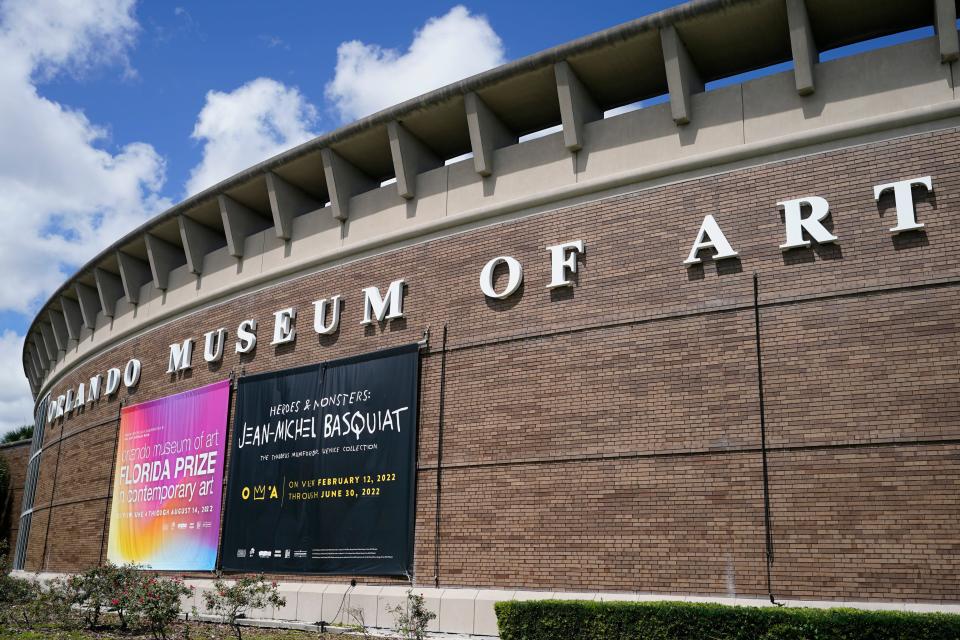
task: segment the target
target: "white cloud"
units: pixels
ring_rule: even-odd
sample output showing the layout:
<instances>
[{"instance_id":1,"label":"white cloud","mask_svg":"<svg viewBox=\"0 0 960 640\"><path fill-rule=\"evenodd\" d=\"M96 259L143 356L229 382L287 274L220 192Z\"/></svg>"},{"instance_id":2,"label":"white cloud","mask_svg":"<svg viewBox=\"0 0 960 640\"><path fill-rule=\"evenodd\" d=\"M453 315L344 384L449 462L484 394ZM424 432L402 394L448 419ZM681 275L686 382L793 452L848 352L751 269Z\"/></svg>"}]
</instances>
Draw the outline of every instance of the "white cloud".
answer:
<instances>
[{"instance_id":1,"label":"white cloud","mask_svg":"<svg viewBox=\"0 0 960 640\"><path fill-rule=\"evenodd\" d=\"M0 334L0 363L10 363L6 366L0 367L0 437L7 432L25 424L32 424L33 403L31 398L28 384L21 372L20 361L23 338L12 331L7 330ZM17 366L8 366L13 363Z\"/></svg>"},{"instance_id":2,"label":"white cloud","mask_svg":"<svg viewBox=\"0 0 960 640\"><path fill-rule=\"evenodd\" d=\"M270 78L258 78L229 93L211 91L207 93L205 105L199 115L192 134L193 139L204 141L202 161L192 171L186 187L188 194L196 193L239 171L309 139L316 135L310 131L317 118L316 110L295 87L289 87Z\"/></svg>"},{"instance_id":3,"label":"white cloud","mask_svg":"<svg viewBox=\"0 0 960 640\"><path fill-rule=\"evenodd\" d=\"M0 6L0 154L0 260L0 309L30 314L75 269L121 235L170 204L159 193L165 179L165 163L151 145L135 142L113 149L105 129L90 122L82 112L43 97L37 83L63 73L78 75L97 65L116 64L125 73L131 73L126 53L135 41L138 26L133 15L133 0L86 0L80 4L63 0L9 0ZM31 421L30 399L21 373L20 336L3 333L0 368L13 379L0 382L4 390L0 400L0 431Z\"/></svg>"},{"instance_id":4,"label":"white cloud","mask_svg":"<svg viewBox=\"0 0 960 640\"><path fill-rule=\"evenodd\" d=\"M0 8L0 37L5 45L14 50L16 62L29 64L31 73L41 73L45 78L65 70L80 72L99 64L120 62L129 70L126 53L135 40L139 28L133 15L134 0L97 0L78 2L67 0L6 0Z\"/></svg>"},{"instance_id":5,"label":"white cloud","mask_svg":"<svg viewBox=\"0 0 960 640\"><path fill-rule=\"evenodd\" d=\"M335 77L326 85L326 98L332 102L343 121L356 119L431 90L502 64L505 60L503 43L484 16L471 14L463 5L455 7L443 16L429 19L415 34L409 49L404 53L355 40L339 45Z\"/></svg>"}]
</instances>

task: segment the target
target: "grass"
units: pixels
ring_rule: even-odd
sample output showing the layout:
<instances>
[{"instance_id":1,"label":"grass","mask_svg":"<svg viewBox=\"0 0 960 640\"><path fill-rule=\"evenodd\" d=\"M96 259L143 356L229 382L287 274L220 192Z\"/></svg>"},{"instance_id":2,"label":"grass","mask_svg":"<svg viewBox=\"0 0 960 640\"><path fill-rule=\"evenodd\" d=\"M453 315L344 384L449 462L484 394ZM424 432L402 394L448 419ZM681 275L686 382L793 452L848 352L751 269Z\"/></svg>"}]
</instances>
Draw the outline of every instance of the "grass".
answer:
<instances>
[{"instance_id":1,"label":"grass","mask_svg":"<svg viewBox=\"0 0 960 640\"><path fill-rule=\"evenodd\" d=\"M0 624L0 640L153 640L149 632L133 632L123 633L114 628L105 628L101 630L67 630L52 628L40 628L32 630L20 629ZM228 640L236 637L232 630L226 626L204 623L180 623L168 631L168 640ZM344 636L337 636L315 632L247 627L243 627L243 640L335 640L342 640Z\"/></svg>"}]
</instances>

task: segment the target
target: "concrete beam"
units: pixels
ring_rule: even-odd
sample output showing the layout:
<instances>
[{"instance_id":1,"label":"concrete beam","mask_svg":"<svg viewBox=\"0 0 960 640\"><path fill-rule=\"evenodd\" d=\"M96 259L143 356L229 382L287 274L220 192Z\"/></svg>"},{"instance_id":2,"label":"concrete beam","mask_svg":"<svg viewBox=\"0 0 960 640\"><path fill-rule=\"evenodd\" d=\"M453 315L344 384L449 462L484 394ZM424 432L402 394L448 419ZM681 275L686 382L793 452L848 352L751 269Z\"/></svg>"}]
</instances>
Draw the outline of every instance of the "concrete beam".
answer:
<instances>
[{"instance_id":1,"label":"concrete beam","mask_svg":"<svg viewBox=\"0 0 960 640\"><path fill-rule=\"evenodd\" d=\"M948 63L960 59L960 44L956 22L957 18L956 7L954 0L935 0L935 30L937 34L942 63Z\"/></svg>"},{"instance_id":2,"label":"concrete beam","mask_svg":"<svg viewBox=\"0 0 960 640\"><path fill-rule=\"evenodd\" d=\"M67 331L66 323L62 312L57 310L49 309L48 314L53 331L53 335L58 351L66 352L68 345L68 341L69 337Z\"/></svg>"},{"instance_id":3,"label":"concrete beam","mask_svg":"<svg viewBox=\"0 0 960 640\"><path fill-rule=\"evenodd\" d=\"M269 199L277 236L282 239L288 240L292 237L293 219L298 216L322 208L323 205L297 187L287 182L274 173L268 171L266 178Z\"/></svg>"},{"instance_id":4,"label":"concrete beam","mask_svg":"<svg viewBox=\"0 0 960 640\"><path fill-rule=\"evenodd\" d=\"M32 346L26 342L23 353L23 367L33 386L38 374L35 363Z\"/></svg>"},{"instance_id":5,"label":"concrete beam","mask_svg":"<svg viewBox=\"0 0 960 640\"><path fill-rule=\"evenodd\" d=\"M46 355L38 345L36 339L34 339L31 344L31 351L33 359L39 373L39 376L41 380L45 377L48 364L48 359Z\"/></svg>"},{"instance_id":6,"label":"concrete beam","mask_svg":"<svg viewBox=\"0 0 960 640\"><path fill-rule=\"evenodd\" d=\"M42 371L38 366L33 347L29 347L26 356L25 369L26 367L31 378L31 383L34 390L39 387L40 382L42 379Z\"/></svg>"},{"instance_id":7,"label":"concrete beam","mask_svg":"<svg viewBox=\"0 0 960 640\"><path fill-rule=\"evenodd\" d=\"M150 268L148 264L141 260L118 251L117 257L124 294L129 302L133 304L139 304L139 298L140 288L145 284L151 280Z\"/></svg>"},{"instance_id":8,"label":"concrete beam","mask_svg":"<svg viewBox=\"0 0 960 640\"><path fill-rule=\"evenodd\" d=\"M34 392L37 387L37 374L34 367L32 359L27 353L22 363L24 373L27 377L32 392Z\"/></svg>"},{"instance_id":9,"label":"concrete beam","mask_svg":"<svg viewBox=\"0 0 960 640\"><path fill-rule=\"evenodd\" d=\"M815 88L814 69L819 60L819 53L815 43L806 7L805 0L786 0L786 4L794 69L796 89L799 95L808 95L814 93Z\"/></svg>"},{"instance_id":10,"label":"concrete beam","mask_svg":"<svg viewBox=\"0 0 960 640\"><path fill-rule=\"evenodd\" d=\"M68 335L71 340L80 340L80 331L83 324L83 319L79 304L76 300L60 295L60 301Z\"/></svg>"},{"instance_id":11,"label":"concrete beam","mask_svg":"<svg viewBox=\"0 0 960 640\"><path fill-rule=\"evenodd\" d=\"M78 298L83 324L87 328L93 330L96 326L96 319L97 315L102 308L102 304L96 289L79 282L75 284L75 288Z\"/></svg>"},{"instance_id":12,"label":"concrete beam","mask_svg":"<svg viewBox=\"0 0 960 640\"><path fill-rule=\"evenodd\" d=\"M378 186L376 181L355 167L330 148L324 148L321 152L327 186L334 218L343 221L349 217L349 202L353 196L373 189Z\"/></svg>"},{"instance_id":13,"label":"concrete beam","mask_svg":"<svg viewBox=\"0 0 960 640\"><path fill-rule=\"evenodd\" d=\"M493 173L494 157L494 150L518 143L518 138L483 101L477 93L468 93L465 97L465 106L469 133L476 171L482 176L488 176Z\"/></svg>"},{"instance_id":14,"label":"concrete beam","mask_svg":"<svg viewBox=\"0 0 960 640\"><path fill-rule=\"evenodd\" d=\"M674 26L670 25L660 30L661 41L670 99L672 116L676 124L681 125L689 123L692 116L691 99L692 94L704 91L704 84L689 55L686 48Z\"/></svg>"},{"instance_id":15,"label":"concrete beam","mask_svg":"<svg viewBox=\"0 0 960 640\"><path fill-rule=\"evenodd\" d=\"M146 232L145 237L150 272L152 276L155 287L159 290L165 291L168 287L170 272L180 266L186 263L185 250Z\"/></svg>"},{"instance_id":16,"label":"concrete beam","mask_svg":"<svg viewBox=\"0 0 960 640\"><path fill-rule=\"evenodd\" d=\"M109 318L113 318L115 314L116 304L117 300L125 295L124 289L121 278L117 275L99 268L94 268L94 275L101 307L105 316Z\"/></svg>"},{"instance_id":17,"label":"concrete beam","mask_svg":"<svg viewBox=\"0 0 960 640\"><path fill-rule=\"evenodd\" d=\"M43 369L44 377L46 377L52 367L52 361L46 348L42 332L38 332L35 336L35 346L37 355Z\"/></svg>"},{"instance_id":18,"label":"concrete beam","mask_svg":"<svg viewBox=\"0 0 960 640\"><path fill-rule=\"evenodd\" d=\"M269 221L262 216L226 195L220 194L218 199L229 255L239 258L243 257L245 241L247 237L264 230L270 226Z\"/></svg>"},{"instance_id":19,"label":"concrete beam","mask_svg":"<svg viewBox=\"0 0 960 640\"><path fill-rule=\"evenodd\" d=\"M48 322L39 322L40 334L46 354L48 358L48 366L52 368L53 363L57 362L58 356L58 348L55 339L52 327Z\"/></svg>"},{"instance_id":20,"label":"concrete beam","mask_svg":"<svg viewBox=\"0 0 960 640\"><path fill-rule=\"evenodd\" d=\"M182 214L177 217L188 269L193 273L198 275L202 273L204 256L225 245L225 237L219 233Z\"/></svg>"},{"instance_id":21,"label":"concrete beam","mask_svg":"<svg viewBox=\"0 0 960 640\"><path fill-rule=\"evenodd\" d=\"M603 113L571 67L565 60L554 65L565 146L571 151L578 151L584 145L584 123L603 119Z\"/></svg>"},{"instance_id":22,"label":"concrete beam","mask_svg":"<svg viewBox=\"0 0 960 640\"><path fill-rule=\"evenodd\" d=\"M415 196L416 175L420 174L443 165L443 161L421 141L411 133L398 121L390 121L388 125L388 134L398 193L402 198L411 199Z\"/></svg>"}]
</instances>

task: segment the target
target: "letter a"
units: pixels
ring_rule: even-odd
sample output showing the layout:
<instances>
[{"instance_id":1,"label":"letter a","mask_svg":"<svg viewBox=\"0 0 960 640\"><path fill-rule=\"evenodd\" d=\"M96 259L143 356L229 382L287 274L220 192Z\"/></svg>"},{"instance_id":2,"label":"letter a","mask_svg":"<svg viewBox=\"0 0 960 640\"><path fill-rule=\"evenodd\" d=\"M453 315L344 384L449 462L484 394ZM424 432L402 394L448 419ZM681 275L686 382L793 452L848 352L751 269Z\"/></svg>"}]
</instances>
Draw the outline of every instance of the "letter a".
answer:
<instances>
[{"instance_id":1,"label":"letter a","mask_svg":"<svg viewBox=\"0 0 960 640\"><path fill-rule=\"evenodd\" d=\"M703 221L688 257L683 264L688 265L700 263L701 259L697 255L701 249L714 248L716 252L712 259L716 260L737 257L738 253L734 251L712 215L706 215Z\"/></svg>"}]
</instances>

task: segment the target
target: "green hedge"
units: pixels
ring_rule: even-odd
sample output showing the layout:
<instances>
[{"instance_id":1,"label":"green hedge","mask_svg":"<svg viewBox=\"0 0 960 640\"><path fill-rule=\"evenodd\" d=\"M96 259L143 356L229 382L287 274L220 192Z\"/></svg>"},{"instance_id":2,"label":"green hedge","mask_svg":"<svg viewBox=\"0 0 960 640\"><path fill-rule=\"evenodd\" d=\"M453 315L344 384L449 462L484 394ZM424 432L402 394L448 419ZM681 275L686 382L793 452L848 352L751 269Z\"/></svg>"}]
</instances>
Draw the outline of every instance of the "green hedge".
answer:
<instances>
[{"instance_id":1,"label":"green hedge","mask_svg":"<svg viewBox=\"0 0 960 640\"><path fill-rule=\"evenodd\" d=\"M744 607L678 602L602 602L545 600L497 602L495 608L502 640L901 640L960 640L960 615L905 613L901 612L773 607Z\"/></svg>"}]
</instances>

